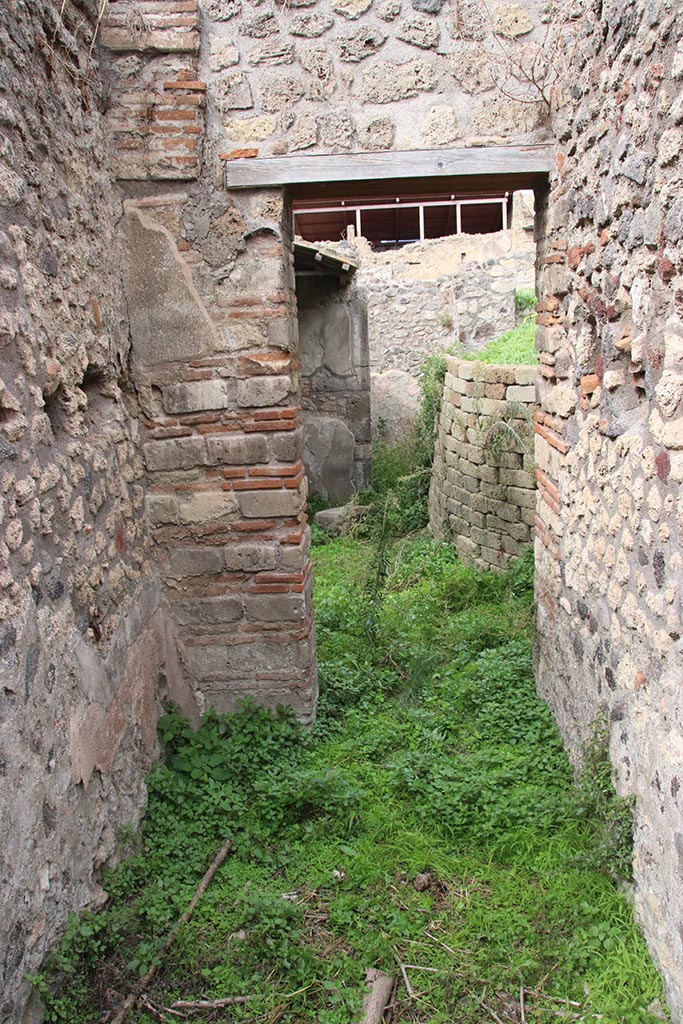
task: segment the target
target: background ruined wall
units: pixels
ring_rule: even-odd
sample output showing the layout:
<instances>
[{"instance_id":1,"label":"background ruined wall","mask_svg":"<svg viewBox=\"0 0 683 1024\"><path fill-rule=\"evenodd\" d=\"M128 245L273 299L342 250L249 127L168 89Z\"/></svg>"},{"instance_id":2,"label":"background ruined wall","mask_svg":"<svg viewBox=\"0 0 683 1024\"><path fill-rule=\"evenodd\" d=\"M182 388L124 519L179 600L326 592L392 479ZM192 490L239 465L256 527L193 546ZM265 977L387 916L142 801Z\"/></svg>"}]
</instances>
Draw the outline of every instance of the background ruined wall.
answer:
<instances>
[{"instance_id":1,"label":"background ruined wall","mask_svg":"<svg viewBox=\"0 0 683 1024\"><path fill-rule=\"evenodd\" d=\"M356 279L368 297L370 365L373 373L380 374L390 370L404 370L416 378L425 357L455 345L468 352L478 350L495 337L516 325L515 293L519 290L533 290L535 286L535 244L533 234L533 193L514 193L513 212L509 230L479 235L462 234L411 243L395 250L373 251L363 238L356 241L361 262Z\"/></svg>"},{"instance_id":2,"label":"background ruined wall","mask_svg":"<svg viewBox=\"0 0 683 1024\"><path fill-rule=\"evenodd\" d=\"M15 1021L28 990L23 977L55 942L69 912L98 902L97 868L115 856L117 827L139 818L145 799L143 780L156 748L155 727L162 697L172 695L191 713L192 697L181 685L172 627L161 592L143 512L143 462L138 446L135 398L129 386L127 314L120 281L120 247L114 224L120 213L112 194L100 109L102 102L95 54L89 52L98 9L95 3L60 4L33 0L0 7L0 295L0 881L0 1018Z\"/></svg>"},{"instance_id":3,"label":"background ruined wall","mask_svg":"<svg viewBox=\"0 0 683 1024\"><path fill-rule=\"evenodd\" d=\"M379 431L391 443L407 437L418 415L420 394L417 382L425 357L446 351L475 351L500 334L514 327L517 321L515 292L535 289L535 245L533 237L533 193L517 192L514 196L510 230L481 235L464 234L412 243L397 250L373 251L364 239L356 240L361 261L356 279L367 295L373 431Z\"/></svg>"},{"instance_id":4,"label":"background ruined wall","mask_svg":"<svg viewBox=\"0 0 683 1024\"><path fill-rule=\"evenodd\" d=\"M537 462L546 484L540 492L536 549L538 608L538 682L575 757L594 720L607 716L620 791L635 796L635 853L636 901L651 950L663 971L675 1020L683 1020L683 754L681 554L683 455L683 169L683 19L674 0L644 0L628 5L613 0L587 8L579 24L574 74L559 98L554 121L558 140L557 168L539 225L540 367Z\"/></svg>"}]
</instances>

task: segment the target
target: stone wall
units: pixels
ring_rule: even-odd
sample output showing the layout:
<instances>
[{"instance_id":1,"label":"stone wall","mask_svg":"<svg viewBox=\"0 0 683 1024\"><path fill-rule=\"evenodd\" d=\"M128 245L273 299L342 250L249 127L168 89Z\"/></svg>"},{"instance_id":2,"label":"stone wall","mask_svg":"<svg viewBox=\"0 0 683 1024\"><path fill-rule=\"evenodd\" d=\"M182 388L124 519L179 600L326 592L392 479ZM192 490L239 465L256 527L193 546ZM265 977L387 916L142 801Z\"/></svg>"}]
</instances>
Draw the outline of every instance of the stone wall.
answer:
<instances>
[{"instance_id":1,"label":"stone wall","mask_svg":"<svg viewBox=\"0 0 683 1024\"><path fill-rule=\"evenodd\" d=\"M143 779L156 752L156 722L163 698L172 696L191 717L197 712L192 692L184 683L168 606L162 592L144 512L144 466L138 443L135 397L128 374L129 344L126 308L120 276L121 248L115 225L120 209L112 192L101 113L103 101L92 44L97 5L35 1L0 6L0 122L0 655L0 1019L16 1022L27 996L26 972L37 969L46 950L55 944L69 912L101 901L98 870L116 855L118 828L139 819L145 800Z\"/></svg>"},{"instance_id":2,"label":"stone wall","mask_svg":"<svg viewBox=\"0 0 683 1024\"><path fill-rule=\"evenodd\" d=\"M467 351L477 351L493 338L514 326L516 321L515 294L516 290L533 290L535 286L535 245L533 235L533 204L524 204L520 198L528 193L516 193L510 231L479 235L456 235L413 243L396 250L373 251L363 238L357 240L361 264L356 278L368 298L370 363L373 374L399 369L416 377L424 357L454 345L461 346Z\"/></svg>"},{"instance_id":3,"label":"stone wall","mask_svg":"<svg viewBox=\"0 0 683 1024\"><path fill-rule=\"evenodd\" d=\"M612 1L587 7L580 29L572 83L556 102L557 170L538 223L541 373L537 425L537 462L546 482L539 494L536 552L538 611L538 685L556 715L568 746L576 757L595 719L609 721L610 749L620 792L635 797L635 851L636 904L652 953L662 969L675 1021L683 1020L683 701L682 579L683 475L683 128L683 23L678 5L664 0L641 0L629 5Z\"/></svg>"},{"instance_id":4,"label":"stone wall","mask_svg":"<svg viewBox=\"0 0 683 1024\"><path fill-rule=\"evenodd\" d=\"M301 152L318 153L421 149L499 141L535 141L544 135L543 105L505 97L495 83L516 95L524 95L514 68L541 47L545 35L544 2L527 0L522 5L495 4L490 20L478 0L460 0L453 4L437 0L302 0L258 6L238 0L202 0L203 29L208 65L205 70L216 106L219 132L226 152L247 147L264 156Z\"/></svg>"},{"instance_id":5,"label":"stone wall","mask_svg":"<svg viewBox=\"0 0 683 1024\"><path fill-rule=\"evenodd\" d=\"M334 276L297 276L297 295L302 383L302 417L305 445L305 468L311 491L335 501L344 501L354 493L369 486L372 458L370 431L370 385L366 296L355 284L342 287Z\"/></svg>"},{"instance_id":6,"label":"stone wall","mask_svg":"<svg viewBox=\"0 0 683 1024\"><path fill-rule=\"evenodd\" d=\"M430 528L435 538L452 541L463 561L489 567L505 567L511 558L520 555L533 539L536 500L533 452L533 415L537 366L498 366L448 357L447 366L429 495Z\"/></svg>"},{"instance_id":7,"label":"stone wall","mask_svg":"<svg viewBox=\"0 0 683 1024\"><path fill-rule=\"evenodd\" d=\"M124 275L132 348L131 369L143 430L141 438L148 479L146 506L164 585L177 623L186 677L207 704L228 711L242 696L252 695L267 705L291 704L302 720L311 721L317 694L305 501L298 345L290 212L281 189L227 194L217 188L219 162L211 144L220 130L219 80L202 59L198 0L110 0L103 30L111 104L107 114L108 136L125 209L126 259Z\"/></svg>"},{"instance_id":8,"label":"stone wall","mask_svg":"<svg viewBox=\"0 0 683 1024\"><path fill-rule=\"evenodd\" d=\"M141 445L148 474L146 508L163 580L177 626L187 681L200 692L202 701L220 711L232 710L242 697L252 696L267 706L290 704L303 722L313 718L317 693L312 623L309 535L306 527L302 429L299 424L299 380L291 238L281 193L242 194L229 210L233 234L227 230L225 203L202 190L194 194L160 194L125 201L126 258L124 278L129 311L132 348L131 370L142 418Z\"/></svg>"}]
</instances>

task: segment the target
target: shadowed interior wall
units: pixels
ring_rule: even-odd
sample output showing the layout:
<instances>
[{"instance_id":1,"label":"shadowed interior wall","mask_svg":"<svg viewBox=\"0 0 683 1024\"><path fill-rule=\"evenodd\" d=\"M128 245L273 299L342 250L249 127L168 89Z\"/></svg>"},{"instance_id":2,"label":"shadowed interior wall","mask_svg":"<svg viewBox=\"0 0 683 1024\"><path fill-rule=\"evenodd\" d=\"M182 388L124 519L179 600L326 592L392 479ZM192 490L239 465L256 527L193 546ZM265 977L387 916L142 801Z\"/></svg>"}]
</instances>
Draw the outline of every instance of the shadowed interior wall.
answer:
<instances>
[{"instance_id":1,"label":"shadowed interior wall","mask_svg":"<svg viewBox=\"0 0 683 1024\"><path fill-rule=\"evenodd\" d=\"M331 500L342 501L369 486L372 457L370 430L370 387L367 301L364 293L353 284L340 286L335 277L297 276L297 294L302 382L305 465L311 491Z\"/></svg>"}]
</instances>

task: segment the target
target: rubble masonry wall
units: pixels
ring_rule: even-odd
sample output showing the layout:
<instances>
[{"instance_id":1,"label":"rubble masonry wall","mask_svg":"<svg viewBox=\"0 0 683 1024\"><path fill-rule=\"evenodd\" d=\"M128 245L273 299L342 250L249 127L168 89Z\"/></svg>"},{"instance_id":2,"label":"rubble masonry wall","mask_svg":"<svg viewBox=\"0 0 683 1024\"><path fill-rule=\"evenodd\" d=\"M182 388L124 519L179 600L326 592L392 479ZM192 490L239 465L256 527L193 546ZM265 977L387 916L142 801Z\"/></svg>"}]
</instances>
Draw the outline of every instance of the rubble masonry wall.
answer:
<instances>
[{"instance_id":1,"label":"rubble masonry wall","mask_svg":"<svg viewBox=\"0 0 683 1024\"><path fill-rule=\"evenodd\" d=\"M683 230L683 23L678 6L665 0L643 0L627 6L611 1L586 8L586 16L578 25L572 77L558 95L553 119L558 161L538 223L540 367L536 459L546 485L539 490L536 554L538 657L537 684L556 715L568 747L575 757L595 720L609 722L610 749L621 792L635 797L635 851L636 906L651 950L664 975L674 1020L683 1020L683 778L683 631L681 530L683 526Z\"/></svg>"},{"instance_id":2,"label":"rubble masonry wall","mask_svg":"<svg viewBox=\"0 0 683 1024\"><path fill-rule=\"evenodd\" d=\"M120 273L122 251L115 221L120 214L111 185L101 112L102 97L95 54L90 52L95 25L94 5L64 5L61 19L56 4L39 0L0 7L0 297L0 1015L4 1021L18 1021L30 988L23 978L56 942L69 914L102 901L97 872L116 857L118 828L139 819L145 804L144 777L156 753L156 723L164 697L173 697L190 717L197 713L193 693L184 685L169 607L163 594L144 511L145 473L139 445L136 398L130 382L127 314Z\"/></svg>"},{"instance_id":3,"label":"rubble masonry wall","mask_svg":"<svg viewBox=\"0 0 683 1024\"><path fill-rule=\"evenodd\" d=\"M355 279L367 294L368 306L370 363L373 374L399 369L417 377L424 358L454 346L467 352L479 350L490 340L516 325L515 293L519 290L533 291L535 284L535 246L533 236L533 210L526 210L527 216L523 218L521 197L528 193L517 193L510 231L481 235L457 235L411 243L397 250L373 251L362 238L357 241L361 263Z\"/></svg>"}]
</instances>

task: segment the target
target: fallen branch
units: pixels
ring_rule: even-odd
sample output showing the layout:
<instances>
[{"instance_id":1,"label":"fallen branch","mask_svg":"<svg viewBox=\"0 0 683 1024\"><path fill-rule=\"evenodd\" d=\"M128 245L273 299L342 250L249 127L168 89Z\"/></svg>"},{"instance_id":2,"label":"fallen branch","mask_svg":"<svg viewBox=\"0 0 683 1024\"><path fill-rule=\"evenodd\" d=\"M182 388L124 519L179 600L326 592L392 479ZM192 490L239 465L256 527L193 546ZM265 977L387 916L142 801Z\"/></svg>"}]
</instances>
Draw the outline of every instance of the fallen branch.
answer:
<instances>
[{"instance_id":1,"label":"fallen branch","mask_svg":"<svg viewBox=\"0 0 683 1024\"><path fill-rule=\"evenodd\" d=\"M385 1009L384 1024L392 1024L394 1017L394 1012L396 1008L396 1000L399 981L397 975L394 979L389 1001Z\"/></svg>"},{"instance_id":2,"label":"fallen branch","mask_svg":"<svg viewBox=\"0 0 683 1024\"><path fill-rule=\"evenodd\" d=\"M364 1015L362 1024L381 1024L385 1009L390 1001L394 987L394 976L370 968L366 973L366 984L371 985L371 990L365 998L363 1004Z\"/></svg>"},{"instance_id":3,"label":"fallen branch","mask_svg":"<svg viewBox=\"0 0 683 1024\"><path fill-rule=\"evenodd\" d=\"M179 1000L171 1003L169 1008L164 1007L164 1010L189 1010L216 1009L239 1004L244 1004L255 998L252 996L234 996L213 1000L198 1000L194 1001L184 1000Z\"/></svg>"},{"instance_id":4,"label":"fallen branch","mask_svg":"<svg viewBox=\"0 0 683 1024\"><path fill-rule=\"evenodd\" d=\"M524 990L523 985L520 989L520 1010L521 1024L526 1024L525 1001L524 994Z\"/></svg>"},{"instance_id":5,"label":"fallen branch","mask_svg":"<svg viewBox=\"0 0 683 1024\"><path fill-rule=\"evenodd\" d=\"M122 1024L136 1004L155 975L161 961L170 949L181 927L189 921L199 900L208 887L216 873L225 860L232 846L231 840L227 840L218 852L202 879L187 909L171 928L159 954L159 958L148 970L140 980L112 1019L110 1024Z\"/></svg>"},{"instance_id":6,"label":"fallen branch","mask_svg":"<svg viewBox=\"0 0 683 1024\"><path fill-rule=\"evenodd\" d=\"M489 1013L495 1024L503 1024L501 1019L489 1005L482 1001L480 1004L482 1008Z\"/></svg>"},{"instance_id":7,"label":"fallen branch","mask_svg":"<svg viewBox=\"0 0 683 1024\"><path fill-rule=\"evenodd\" d=\"M412 999L416 996L413 989L408 978L405 966L401 962L400 968L409 998Z\"/></svg>"},{"instance_id":8,"label":"fallen branch","mask_svg":"<svg viewBox=\"0 0 683 1024\"><path fill-rule=\"evenodd\" d=\"M170 1024L169 1019L165 1014L171 1014L175 1017L183 1019L186 1015L164 1008L164 1011L157 1006L148 999L145 994L141 994L139 998L140 1005L164 1024Z\"/></svg>"},{"instance_id":9,"label":"fallen branch","mask_svg":"<svg viewBox=\"0 0 683 1024\"><path fill-rule=\"evenodd\" d=\"M582 1006L579 1002L566 998L554 996L544 992L534 989L524 989L524 994L540 1000L544 999L574 1007L579 1008Z\"/></svg>"}]
</instances>

